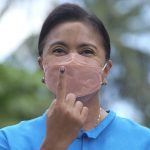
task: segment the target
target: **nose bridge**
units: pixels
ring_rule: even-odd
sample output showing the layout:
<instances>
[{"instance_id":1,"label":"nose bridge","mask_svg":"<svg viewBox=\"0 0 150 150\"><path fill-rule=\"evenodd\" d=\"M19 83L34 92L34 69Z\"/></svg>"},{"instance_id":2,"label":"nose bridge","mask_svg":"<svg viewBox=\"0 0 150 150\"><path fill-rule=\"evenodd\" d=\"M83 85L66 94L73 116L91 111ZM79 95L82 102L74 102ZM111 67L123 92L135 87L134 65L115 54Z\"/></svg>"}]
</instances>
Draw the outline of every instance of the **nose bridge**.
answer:
<instances>
[{"instance_id":1,"label":"nose bridge","mask_svg":"<svg viewBox=\"0 0 150 150\"><path fill-rule=\"evenodd\" d=\"M68 56L68 60L66 64L70 63L74 63L79 65L83 64L81 65L85 65L89 67L95 67L99 68L98 64L95 60L91 59L87 58L89 57L82 56L79 54L75 52L71 52Z\"/></svg>"},{"instance_id":2,"label":"nose bridge","mask_svg":"<svg viewBox=\"0 0 150 150\"><path fill-rule=\"evenodd\" d=\"M69 54L71 55L71 60L72 60L76 59L77 55L74 51L73 53Z\"/></svg>"},{"instance_id":3,"label":"nose bridge","mask_svg":"<svg viewBox=\"0 0 150 150\"><path fill-rule=\"evenodd\" d=\"M74 52L73 52L69 54L69 62L71 62L77 59L77 54Z\"/></svg>"}]
</instances>

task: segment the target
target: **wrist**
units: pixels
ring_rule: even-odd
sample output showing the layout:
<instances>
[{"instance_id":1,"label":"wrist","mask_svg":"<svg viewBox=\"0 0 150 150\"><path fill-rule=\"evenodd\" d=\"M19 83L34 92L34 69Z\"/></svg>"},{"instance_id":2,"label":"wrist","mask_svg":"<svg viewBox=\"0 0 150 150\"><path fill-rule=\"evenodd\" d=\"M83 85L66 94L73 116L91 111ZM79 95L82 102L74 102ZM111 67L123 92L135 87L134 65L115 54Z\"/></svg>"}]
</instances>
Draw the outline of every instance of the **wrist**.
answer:
<instances>
[{"instance_id":1,"label":"wrist","mask_svg":"<svg viewBox=\"0 0 150 150\"><path fill-rule=\"evenodd\" d=\"M50 143L50 140L45 140L42 145L40 150L66 150L68 146L69 145L65 143L67 142L59 142L61 141L57 142L53 142L51 141Z\"/></svg>"}]
</instances>

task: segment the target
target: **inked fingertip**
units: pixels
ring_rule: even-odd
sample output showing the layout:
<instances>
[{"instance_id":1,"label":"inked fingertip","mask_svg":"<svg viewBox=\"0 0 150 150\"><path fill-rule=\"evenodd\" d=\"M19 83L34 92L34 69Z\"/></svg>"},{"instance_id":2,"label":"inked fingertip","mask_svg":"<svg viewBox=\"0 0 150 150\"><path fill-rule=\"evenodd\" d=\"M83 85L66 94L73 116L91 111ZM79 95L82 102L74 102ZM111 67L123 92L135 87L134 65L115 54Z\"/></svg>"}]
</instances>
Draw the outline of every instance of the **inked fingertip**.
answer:
<instances>
[{"instance_id":1,"label":"inked fingertip","mask_svg":"<svg viewBox=\"0 0 150 150\"><path fill-rule=\"evenodd\" d=\"M60 73L62 73L62 75L65 71L65 67L64 66L60 66Z\"/></svg>"}]
</instances>

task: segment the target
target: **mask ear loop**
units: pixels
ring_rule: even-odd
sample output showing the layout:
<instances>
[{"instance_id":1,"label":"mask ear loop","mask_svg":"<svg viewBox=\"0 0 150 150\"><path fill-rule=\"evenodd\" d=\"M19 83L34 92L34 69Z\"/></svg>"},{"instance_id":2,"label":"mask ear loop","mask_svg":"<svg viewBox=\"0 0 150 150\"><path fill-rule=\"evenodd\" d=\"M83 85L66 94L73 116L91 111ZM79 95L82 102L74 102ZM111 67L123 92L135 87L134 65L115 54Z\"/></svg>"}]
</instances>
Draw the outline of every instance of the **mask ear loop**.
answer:
<instances>
[{"instance_id":1,"label":"mask ear loop","mask_svg":"<svg viewBox=\"0 0 150 150\"><path fill-rule=\"evenodd\" d=\"M105 63L104 68L103 66L102 71L104 71L105 67L106 69L107 63Z\"/></svg>"},{"instance_id":2,"label":"mask ear loop","mask_svg":"<svg viewBox=\"0 0 150 150\"><path fill-rule=\"evenodd\" d=\"M100 72L101 74L103 72L107 65L107 64L106 62L104 66ZM101 82L101 85L107 85L107 82L105 78L104 81Z\"/></svg>"}]
</instances>

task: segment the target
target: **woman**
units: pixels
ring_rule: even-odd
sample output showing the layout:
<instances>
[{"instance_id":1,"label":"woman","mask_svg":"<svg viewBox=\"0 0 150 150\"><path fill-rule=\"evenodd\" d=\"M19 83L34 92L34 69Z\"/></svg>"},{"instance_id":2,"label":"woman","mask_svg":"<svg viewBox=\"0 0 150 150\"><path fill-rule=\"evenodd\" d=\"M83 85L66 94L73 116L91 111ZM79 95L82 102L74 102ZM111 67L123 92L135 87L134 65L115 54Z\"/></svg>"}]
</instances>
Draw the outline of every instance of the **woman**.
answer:
<instances>
[{"instance_id":1,"label":"woman","mask_svg":"<svg viewBox=\"0 0 150 150\"><path fill-rule=\"evenodd\" d=\"M115 113L111 111L106 111L101 107L99 97L99 90L103 84L106 84L106 78L112 66L112 63L110 59L110 43L109 36L102 22L95 16L89 14L84 10L78 6L73 4L63 4L54 9L47 18L43 25L40 35L39 42L39 56L38 61L43 73L43 78L42 80L46 85L49 90L55 94L56 98L43 116L32 120L22 122L16 125L1 129L0 134L0 149L3 150L9 149L14 150L63 150L106 150L110 149L115 150L146 150L150 149L150 130L126 119L121 118L115 115Z\"/></svg>"}]
</instances>

